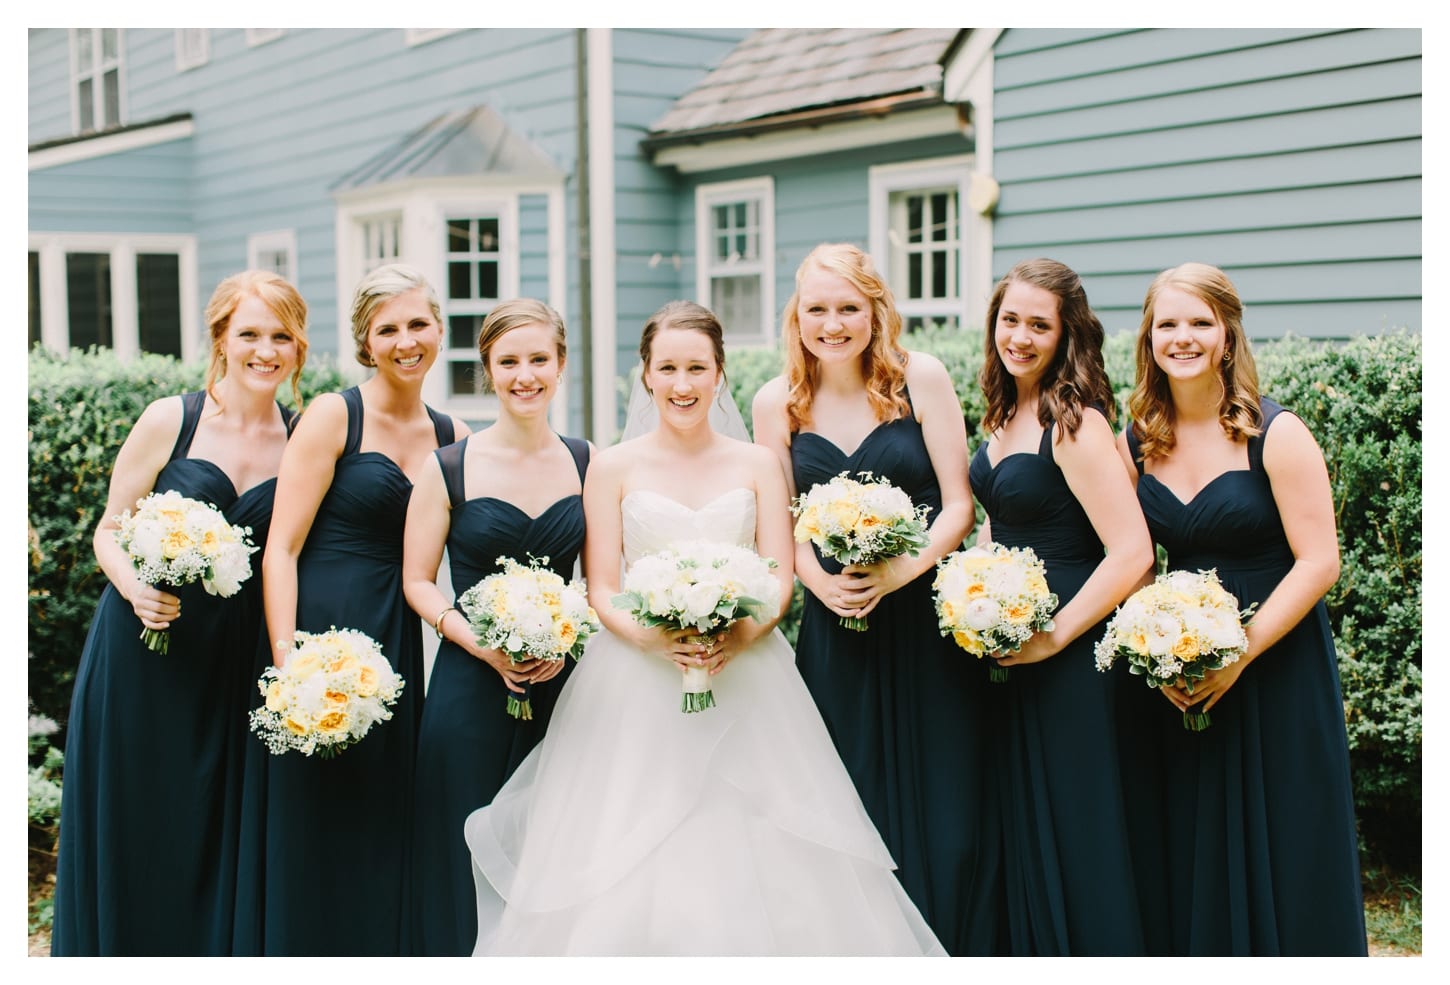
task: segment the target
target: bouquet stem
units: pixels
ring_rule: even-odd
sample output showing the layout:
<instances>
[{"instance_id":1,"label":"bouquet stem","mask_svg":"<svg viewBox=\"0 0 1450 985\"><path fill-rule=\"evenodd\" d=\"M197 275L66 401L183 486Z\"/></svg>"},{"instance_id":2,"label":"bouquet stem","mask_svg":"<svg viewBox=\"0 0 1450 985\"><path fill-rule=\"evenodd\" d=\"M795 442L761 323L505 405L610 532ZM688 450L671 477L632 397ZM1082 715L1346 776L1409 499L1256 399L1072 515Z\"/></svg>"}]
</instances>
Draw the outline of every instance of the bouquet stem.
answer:
<instances>
[{"instance_id":1,"label":"bouquet stem","mask_svg":"<svg viewBox=\"0 0 1450 985\"><path fill-rule=\"evenodd\" d=\"M866 618L856 617L840 617L840 626L851 630L860 632L868 630L868 622Z\"/></svg>"},{"instance_id":2,"label":"bouquet stem","mask_svg":"<svg viewBox=\"0 0 1450 985\"><path fill-rule=\"evenodd\" d=\"M994 661L989 667L989 682L997 684L1002 684L1008 682L1010 675L1010 668L1000 666Z\"/></svg>"},{"instance_id":3,"label":"bouquet stem","mask_svg":"<svg viewBox=\"0 0 1450 985\"><path fill-rule=\"evenodd\" d=\"M711 688L708 671L702 667L691 667L685 669L683 674L681 708L682 713L694 713L716 706Z\"/></svg>"},{"instance_id":4,"label":"bouquet stem","mask_svg":"<svg viewBox=\"0 0 1450 985\"><path fill-rule=\"evenodd\" d=\"M169 652L169 632L165 630L155 630L144 627L139 637L152 651L164 655Z\"/></svg>"},{"instance_id":5,"label":"bouquet stem","mask_svg":"<svg viewBox=\"0 0 1450 985\"><path fill-rule=\"evenodd\" d=\"M506 711L512 717L522 720L533 720L531 701L527 695L521 698L511 692L506 699Z\"/></svg>"},{"instance_id":6,"label":"bouquet stem","mask_svg":"<svg viewBox=\"0 0 1450 985\"><path fill-rule=\"evenodd\" d=\"M1210 726L1211 722L1210 716L1208 712L1185 711L1183 714L1183 722L1185 729L1197 732L1205 730Z\"/></svg>"}]
</instances>

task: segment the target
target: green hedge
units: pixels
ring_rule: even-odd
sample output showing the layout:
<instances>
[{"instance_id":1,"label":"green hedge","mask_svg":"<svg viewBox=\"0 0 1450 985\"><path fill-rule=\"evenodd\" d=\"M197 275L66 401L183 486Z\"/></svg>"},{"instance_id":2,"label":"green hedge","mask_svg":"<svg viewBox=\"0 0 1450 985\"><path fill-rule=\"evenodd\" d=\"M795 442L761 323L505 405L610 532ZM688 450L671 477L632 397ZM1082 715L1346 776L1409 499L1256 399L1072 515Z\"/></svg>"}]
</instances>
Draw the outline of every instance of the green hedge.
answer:
<instances>
[{"instance_id":1,"label":"green hedge","mask_svg":"<svg viewBox=\"0 0 1450 985\"><path fill-rule=\"evenodd\" d=\"M29 696L31 710L65 726L76 667L94 609L106 581L94 558L91 537L105 507L112 464L134 421L153 399L200 388L206 367L182 364L171 357L143 354L124 364L108 349L76 350L63 357L36 347L29 356L28 442L29 446L28 502L30 527L28 605L29 639ZM347 385L336 367L322 359L311 360L300 381L304 400L317 393L340 389ZM290 405L290 386L283 384L278 393Z\"/></svg>"},{"instance_id":2,"label":"green hedge","mask_svg":"<svg viewBox=\"0 0 1450 985\"><path fill-rule=\"evenodd\" d=\"M1263 392L1302 417L1321 445L1329 467L1341 548L1342 576L1325 598L1337 644L1358 811L1363 836L1387 859L1405 870L1419 867L1421 784L1421 341L1418 335L1401 332L1336 344L1289 338L1254 345ZM983 357L982 332L933 330L911 334L907 346L940 357L956 384L973 450L983 438L978 426L986 407L976 381ZM727 359L732 391L749 424L750 400L760 385L781 371L782 357L776 348L730 350ZM1133 332L1109 335L1105 347L1106 370L1119 398L1119 427L1124 421L1134 373ZM787 624L793 630L799 614L794 610Z\"/></svg>"}]
</instances>

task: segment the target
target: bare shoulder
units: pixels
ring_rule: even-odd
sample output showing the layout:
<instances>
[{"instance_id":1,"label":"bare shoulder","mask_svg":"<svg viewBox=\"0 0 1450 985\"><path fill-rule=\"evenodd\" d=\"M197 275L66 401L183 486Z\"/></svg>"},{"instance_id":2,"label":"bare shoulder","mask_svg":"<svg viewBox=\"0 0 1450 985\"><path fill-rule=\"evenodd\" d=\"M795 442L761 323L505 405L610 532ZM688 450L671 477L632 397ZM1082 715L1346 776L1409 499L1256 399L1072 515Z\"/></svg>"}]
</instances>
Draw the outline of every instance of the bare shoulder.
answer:
<instances>
[{"instance_id":1,"label":"bare shoulder","mask_svg":"<svg viewBox=\"0 0 1450 985\"><path fill-rule=\"evenodd\" d=\"M946 395L951 395L955 400L955 388L947 369L940 359L929 353L917 351L908 351L909 358L905 371L907 384L913 395L913 402L925 399L944 399Z\"/></svg>"},{"instance_id":2,"label":"bare shoulder","mask_svg":"<svg viewBox=\"0 0 1450 985\"><path fill-rule=\"evenodd\" d=\"M460 418L453 416L451 418L453 425L454 440L457 441L469 436L472 432L467 423Z\"/></svg>"},{"instance_id":3,"label":"bare shoulder","mask_svg":"<svg viewBox=\"0 0 1450 985\"><path fill-rule=\"evenodd\" d=\"M1071 456L1084 454L1095 455L1110 453L1116 455L1117 438L1105 415L1095 408L1084 407L1081 422L1075 433L1070 434L1059 424L1054 424L1054 446L1060 453Z\"/></svg>"},{"instance_id":4,"label":"bare shoulder","mask_svg":"<svg viewBox=\"0 0 1450 985\"><path fill-rule=\"evenodd\" d=\"M786 379L783 375L770 379L758 389L752 401L752 410L754 418L769 414L783 413L788 395Z\"/></svg>"},{"instance_id":5,"label":"bare shoulder","mask_svg":"<svg viewBox=\"0 0 1450 985\"><path fill-rule=\"evenodd\" d=\"M173 440L179 433L184 415L183 401L179 394L156 399L147 405L133 425L131 434L140 440L149 441L168 436Z\"/></svg>"},{"instance_id":6,"label":"bare shoulder","mask_svg":"<svg viewBox=\"0 0 1450 985\"><path fill-rule=\"evenodd\" d=\"M1296 414L1286 410L1280 412L1273 420L1263 437L1264 464L1267 470L1281 465L1292 468L1303 462L1323 459L1322 451L1309 428Z\"/></svg>"}]
</instances>

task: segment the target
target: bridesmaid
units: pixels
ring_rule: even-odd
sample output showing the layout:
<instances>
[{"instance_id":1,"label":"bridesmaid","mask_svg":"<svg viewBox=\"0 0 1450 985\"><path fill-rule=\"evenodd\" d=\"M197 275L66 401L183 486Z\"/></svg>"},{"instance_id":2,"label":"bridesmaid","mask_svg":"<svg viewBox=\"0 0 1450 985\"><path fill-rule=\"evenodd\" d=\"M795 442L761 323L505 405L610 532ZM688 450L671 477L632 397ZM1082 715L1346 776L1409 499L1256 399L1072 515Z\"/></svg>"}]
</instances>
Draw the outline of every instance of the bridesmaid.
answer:
<instances>
[{"instance_id":1,"label":"bridesmaid","mask_svg":"<svg viewBox=\"0 0 1450 985\"><path fill-rule=\"evenodd\" d=\"M1031 547L1045 564L1048 581L1060 604L1052 630L1036 633L1018 652L996 658L1011 676L997 688L1006 718L992 752L1000 771L1005 845L1006 919L1012 955L1134 955L1146 950L1119 770L1115 725L1117 676L1096 671L1092 650L1108 615L1143 580L1153 561L1152 544L1115 451L1109 416L1114 406L1101 351L1104 333L1076 273L1055 260L1035 259L1017 263L997 285L989 303L985 361L979 377L988 404L982 426L990 438L977 449L970 466L971 487L988 512L992 539L1009 547Z\"/></svg>"},{"instance_id":2,"label":"bridesmaid","mask_svg":"<svg viewBox=\"0 0 1450 985\"><path fill-rule=\"evenodd\" d=\"M273 955L397 955L406 953L404 911L413 769L424 685L421 628L402 593L403 526L413 480L430 465L433 450L467 435L466 425L426 406L420 397L425 375L438 354L441 336L439 303L430 284L412 267L392 263L366 274L355 293L351 316L357 360L376 371L366 382L340 393L318 396L300 421L281 466L276 509L263 562L266 621L273 662L280 666L293 645L294 630L320 632L334 626L362 631L374 639L406 683L390 721L379 723L363 741L330 761L293 754L272 757L255 741L251 758L261 761L256 803L257 840L245 844L260 857L243 859L261 885L245 887L238 911L248 930L239 936L238 950Z\"/></svg>"},{"instance_id":3,"label":"bridesmaid","mask_svg":"<svg viewBox=\"0 0 1450 985\"><path fill-rule=\"evenodd\" d=\"M479 648L465 618L437 586L436 577L446 545L453 591L460 593L499 569L498 557L547 558L549 568L569 581L584 539L582 484L591 449L584 439L562 438L551 429L547 412L563 377L566 349L565 323L549 305L527 298L500 303L484 320L478 341L486 387L498 396L498 417L490 427L437 451L421 472L409 504L404 542L403 587L410 606L435 629L442 641L431 674L419 737L413 811L412 901L413 949L419 955L471 956L477 935L477 912L471 858L462 830L468 814L487 804L543 735L572 661L512 663L500 650ZM508 696L529 697L533 719L512 718L505 710Z\"/></svg>"},{"instance_id":4,"label":"bridesmaid","mask_svg":"<svg viewBox=\"0 0 1450 985\"><path fill-rule=\"evenodd\" d=\"M1187 263L1160 273L1147 292L1137 342L1136 384L1129 404L1133 421L1118 440L1153 537L1166 548L1170 569L1213 569L1243 607L1258 604L1247 631L1249 647L1242 659L1208 675L1192 689L1164 687L1157 732L1164 759L1159 779L1167 807L1161 822L1177 849L1168 870L1173 952L1194 955L1366 955L1366 942L1351 781L1335 648L1322 598L1339 575L1338 539L1326 465L1316 441L1300 419L1261 394L1236 290L1222 270L1202 263ZM1212 725L1203 732L1187 732L1180 713L1190 707L1212 712Z\"/></svg>"},{"instance_id":5,"label":"bridesmaid","mask_svg":"<svg viewBox=\"0 0 1450 985\"><path fill-rule=\"evenodd\" d=\"M199 583L167 592L142 582L115 538L118 515L151 492L174 491L219 507L231 523L252 527L252 540L261 547L271 511L276 476L293 414L274 399L279 385L290 377L294 400L301 406L297 383L306 355L307 306L294 287L273 273L253 270L233 275L219 283L205 310L212 351L204 390L156 400L140 415L115 460L105 512L93 538L96 558L108 580L81 656L69 717L52 948L53 955L222 955L230 953L245 710L253 693L252 656L261 618L258 554L241 592L227 599L209 596ZM168 654L153 653L139 638L142 627L170 630Z\"/></svg>"},{"instance_id":6,"label":"bridesmaid","mask_svg":"<svg viewBox=\"0 0 1450 985\"><path fill-rule=\"evenodd\" d=\"M930 354L906 351L899 342L902 324L891 293L865 252L848 244L822 244L807 256L796 273L796 290L782 313L787 372L763 385L752 406L756 440L779 456L794 497L846 470L883 476L929 509L930 544L920 555L843 568L807 543L796 546L796 572L807 592L797 648L798 666L869 814L896 863L901 883L950 955L981 955L999 951L1000 837L988 774L988 742L984 678L959 649L938 633L931 588L936 560L957 549L974 521L967 481L966 438L962 409L945 367ZM869 616L869 629L857 632L840 626L841 616Z\"/></svg>"}]
</instances>

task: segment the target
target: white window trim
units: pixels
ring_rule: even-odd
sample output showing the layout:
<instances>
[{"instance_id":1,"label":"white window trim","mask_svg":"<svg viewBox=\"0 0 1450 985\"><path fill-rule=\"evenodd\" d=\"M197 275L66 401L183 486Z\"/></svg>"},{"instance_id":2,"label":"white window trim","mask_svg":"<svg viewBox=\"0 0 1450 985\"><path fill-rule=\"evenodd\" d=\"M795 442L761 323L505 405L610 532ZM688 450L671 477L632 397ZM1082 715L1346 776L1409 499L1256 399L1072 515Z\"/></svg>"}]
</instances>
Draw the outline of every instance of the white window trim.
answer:
<instances>
[{"instance_id":1,"label":"white window trim","mask_svg":"<svg viewBox=\"0 0 1450 985\"><path fill-rule=\"evenodd\" d=\"M182 72L203 66L209 62L209 28L177 28L175 32L176 71ZM194 39L199 42L197 51L193 56L188 57L187 35L194 35Z\"/></svg>"},{"instance_id":2,"label":"white window trim","mask_svg":"<svg viewBox=\"0 0 1450 985\"><path fill-rule=\"evenodd\" d=\"M40 264L42 344L59 354L69 351L69 316L66 283L65 256L69 253L108 253L111 258L113 325L113 350L123 361L139 353L139 324L135 280L135 255L145 253L173 253L177 254L180 296L182 361L191 362L208 352L201 338L197 284L197 245L195 236L136 234L43 233L30 233L28 250L39 253Z\"/></svg>"},{"instance_id":3,"label":"white window trim","mask_svg":"<svg viewBox=\"0 0 1450 985\"><path fill-rule=\"evenodd\" d=\"M285 28L245 28L245 39L248 47L257 47L272 42L283 36L286 30Z\"/></svg>"},{"instance_id":4,"label":"white window trim","mask_svg":"<svg viewBox=\"0 0 1450 985\"><path fill-rule=\"evenodd\" d=\"M768 345L773 343L777 334L776 318L775 217L773 176L764 176L733 181L701 184L695 188L695 221L696 297L708 305L711 295L711 276L719 271L710 265L711 249L711 209L719 204L758 197L760 204L760 236L762 321L761 332L755 336L737 335L728 338L732 345Z\"/></svg>"},{"instance_id":5,"label":"white window trim","mask_svg":"<svg viewBox=\"0 0 1450 985\"><path fill-rule=\"evenodd\" d=\"M868 169L869 250L879 270L884 273L890 270L889 231L890 225L889 200L893 193L933 187L956 186L958 198L958 295L956 299L910 301L911 315L926 317L955 317L962 328L968 327L967 314L970 299L983 288L984 279L977 263L978 238L975 234L978 223L985 221L970 210L967 195L971 180L973 155L968 154L873 166ZM904 300L897 291L898 308Z\"/></svg>"},{"instance_id":6,"label":"white window trim","mask_svg":"<svg viewBox=\"0 0 1450 985\"><path fill-rule=\"evenodd\" d=\"M464 28L405 28L405 44L409 47L415 47L464 30Z\"/></svg>"},{"instance_id":7,"label":"white window trim","mask_svg":"<svg viewBox=\"0 0 1450 985\"><path fill-rule=\"evenodd\" d=\"M361 381L367 372L355 362L350 317L353 293L363 273L361 222L387 214L400 215L400 262L416 267L436 290L446 319L446 222L449 217L477 218L494 210L500 215L501 247L508 252L500 267L500 297L518 296L521 273L519 265L519 200L524 195L545 195L548 202L548 304L563 313L567 304L567 244L563 182L490 184L474 178L407 180L338 196L335 217L337 328L338 365L350 379ZM423 397L433 407L473 421L492 421L497 413L490 400L476 398L451 399L447 396L446 353L460 350L443 350L424 382ZM551 425L561 432L569 426L570 388L562 386L550 409Z\"/></svg>"},{"instance_id":8,"label":"white window trim","mask_svg":"<svg viewBox=\"0 0 1450 985\"><path fill-rule=\"evenodd\" d=\"M78 91L81 71L78 61L78 34L83 31L95 31L93 51L101 48L100 28L69 28L69 99L71 107L72 132L76 134L104 131L104 124L83 132L80 125L80 104ZM118 116L117 125L123 125L129 117L127 93L127 72L125 52L126 34L125 29L117 28L117 48L116 55L118 98ZM97 71L97 62L85 70L94 78L93 94L101 92L101 80L104 76L104 71ZM97 115L97 119L103 118L104 96L92 96L99 99L103 111Z\"/></svg>"},{"instance_id":9,"label":"white window trim","mask_svg":"<svg viewBox=\"0 0 1450 985\"><path fill-rule=\"evenodd\" d=\"M296 232L293 228L250 234L247 241L247 267L254 269L260 266L260 255L265 252L282 252L286 254L288 270L285 278L295 286L299 283L298 252Z\"/></svg>"}]
</instances>

